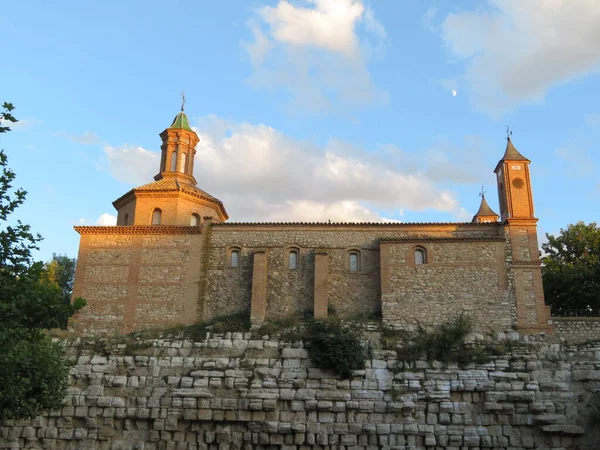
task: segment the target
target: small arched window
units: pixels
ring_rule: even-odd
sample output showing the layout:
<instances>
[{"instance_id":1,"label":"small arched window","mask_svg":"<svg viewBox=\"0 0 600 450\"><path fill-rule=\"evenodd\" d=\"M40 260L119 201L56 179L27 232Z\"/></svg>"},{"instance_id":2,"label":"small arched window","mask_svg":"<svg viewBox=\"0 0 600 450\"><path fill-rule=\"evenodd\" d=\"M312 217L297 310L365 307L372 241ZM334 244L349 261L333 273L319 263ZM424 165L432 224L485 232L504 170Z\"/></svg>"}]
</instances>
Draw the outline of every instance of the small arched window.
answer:
<instances>
[{"instance_id":1,"label":"small arched window","mask_svg":"<svg viewBox=\"0 0 600 450\"><path fill-rule=\"evenodd\" d=\"M239 267L240 263L240 250L238 249L232 249L230 253L230 267L235 268Z\"/></svg>"},{"instance_id":2,"label":"small arched window","mask_svg":"<svg viewBox=\"0 0 600 450\"><path fill-rule=\"evenodd\" d=\"M162 215L162 211L158 208L154 210L152 216L152 225L160 225L161 223Z\"/></svg>"},{"instance_id":3,"label":"small arched window","mask_svg":"<svg viewBox=\"0 0 600 450\"><path fill-rule=\"evenodd\" d=\"M425 250L421 248L417 248L414 252L414 259L415 265L419 265L426 264L426 254Z\"/></svg>"},{"instance_id":4,"label":"small arched window","mask_svg":"<svg viewBox=\"0 0 600 450\"><path fill-rule=\"evenodd\" d=\"M129 221L129 216L127 212L124 216L123 223L123 225L127 226Z\"/></svg>"},{"instance_id":5,"label":"small arched window","mask_svg":"<svg viewBox=\"0 0 600 450\"><path fill-rule=\"evenodd\" d=\"M360 253L357 251L351 251L349 254L349 268L350 272L359 272L360 270Z\"/></svg>"},{"instance_id":6,"label":"small arched window","mask_svg":"<svg viewBox=\"0 0 600 450\"><path fill-rule=\"evenodd\" d=\"M175 150L174 152L172 152L171 156L170 171L176 171L177 153Z\"/></svg>"},{"instance_id":7,"label":"small arched window","mask_svg":"<svg viewBox=\"0 0 600 450\"><path fill-rule=\"evenodd\" d=\"M180 161L179 172L184 173L186 172L187 156L187 154L186 153L182 153L180 159Z\"/></svg>"},{"instance_id":8,"label":"small arched window","mask_svg":"<svg viewBox=\"0 0 600 450\"><path fill-rule=\"evenodd\" d=\"M199 226L200 223L200 219L198 214L192 214L190 220L190 226Z\"/></svg>"},{"instance_id":9,"label":"small arched window","mask_svg":"<svg viewBox=\"0 0 600 450\"><path fill-rule=\"evenodd\" d=\"M288 258L288 268L291 270L296 270L298 267L298 251L295 249L293 249L289 251Z\"/></svg>"}]
</instances>

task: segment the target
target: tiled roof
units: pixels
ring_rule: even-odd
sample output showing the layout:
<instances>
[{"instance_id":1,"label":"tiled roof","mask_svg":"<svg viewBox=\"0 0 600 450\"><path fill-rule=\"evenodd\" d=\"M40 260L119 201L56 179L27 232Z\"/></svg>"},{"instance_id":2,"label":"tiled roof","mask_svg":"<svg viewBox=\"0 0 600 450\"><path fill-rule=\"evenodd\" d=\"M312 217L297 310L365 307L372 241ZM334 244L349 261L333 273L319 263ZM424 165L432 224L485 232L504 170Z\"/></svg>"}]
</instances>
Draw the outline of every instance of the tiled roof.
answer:
<instances>
[{"instance_id":1,"label":"tiled roof","mask_svg":"<svg viewBox=\"0 0 600 450\"><path fill-rule=\"evenodd\" d=\"M502 160L513 161L529 161L528 159L521 154L517 150L512 143L511 139L509 137L507 140L507 144L504 156L503 156Z\"/></svg>"},{"instance_id":2,"label":"tiled roof","mask_svg":"<svg viewBox=\"0 0 600 450\"><path fill-rule=\"evenodd\" d=\"M475 215L476 216L498 216L491 208L484 197L482 197L482 199L480 207L478 211Z\"/></svg>"},{"instance_id":3,"label":"tiled roof","mask_svg":"<svg viewBox=\"0 0 600 450\"><path fill-rule=\"evenodd\" d=\"M181 181L174 178L163 178L163 179L134 188L133 191L139 192L148 191L181 191L207 199L220 204L222 203L221 201L195 186Z\"/></svg>"},{"instance_id":4,"label":"tiled roof","mask_svg":"<svg viewBox=\"0 0 600 450\"><path fill-rule=\"evenodd\" d=\"M494 225L489 223L483 224L475 224L471 222L223 222L212 226L295 226L370 226L391 227L420 226L428 226L467 225L471 226L486 225Z\"/></svg>"},{"instance_id":5,"label":"tiled roof","mask_svg":"<svg viewBox=\"0 0 600 450\"><path fill-rule=\"evenodd\" d=\"M197 226L164 225L132 225L130 226L74 226L73 228L80 234L202 234L202 228Z\"/></svg>"},{"instance_id":6,"label":"tiled roof","mask_svg":"<svg viewBox=\"0 0 600 450\"><path fill-rule=\"evenodd\" d=\"M178 115L174 118L173 122L169 128L172 129L183 129L188 131L192 131L192 129L190 128L188 119L184 112L181 112L177 114Z\"/></svg>"},{"instance_id":7,"label":"tiled roof","mask_svg":"<svg viewBox=\"0 0 600 450\"><path fill-rule=\"evenodd\" d=\"M379 239L383 242L425 241L462 241L466 240L473 241L505 241L505 238L498 236L460 236L438 237L424 237L417 236L413 237L386 238Z\"/></svg>"}]
</instances>

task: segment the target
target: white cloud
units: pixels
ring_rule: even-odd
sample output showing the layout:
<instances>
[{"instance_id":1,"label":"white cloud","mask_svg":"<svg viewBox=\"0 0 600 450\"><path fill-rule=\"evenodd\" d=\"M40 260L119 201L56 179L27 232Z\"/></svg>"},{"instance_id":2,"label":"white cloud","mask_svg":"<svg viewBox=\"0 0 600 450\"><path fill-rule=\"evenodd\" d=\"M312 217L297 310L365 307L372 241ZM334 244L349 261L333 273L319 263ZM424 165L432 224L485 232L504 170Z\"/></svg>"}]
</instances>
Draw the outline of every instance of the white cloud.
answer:
<instances>
[{"instance_id":1,"label":"white cloud","mask_svg":"<svg viewBox=\"0 0 600 450\"><path fill-rule=\"evenodd\" d=\"M423 17L423 23L426 28L430 31L435 32L438 30L438 27L433 24L433 22L438 11L438 9L433 7L429 7L426 11Z\"/></svg>"},{"instance_id":2,"label":"white cloud","mask_svg":"<svg viewBox=\"0 0 600 450\"><path fill-rule=\"evenodd\" d=\"M91 145L96 144L101 142L101 140L95 132L91 131L86 131L82 134L68 133L64 131L57 131L56 134L60 136L64 137L70 140L75 143L83 145Z\"/></svg>"},{"instance_id":3,"label":"white cloud","mask_svg":"<svg viewBox=\"0 0 600 450\"><path fill-rule=\"evenodd\" d=\"M82 226L92 225L101 226L115 226L118 218L114 215L107 213L102 213L96 220L92 222L86 218L80 218L75 221L75 225Z\"/></svg>"},{"instance_id":4,"label":"white cloud","mask_svg":"<svg viewBox=\"0 0 600 450\"><path fill-rule=\"evenodd\" d=\"M588 125L589 126L593 128L600 128L600 114L589 114L585 116L585 120Z\"/></svg>"},{"instance_id":5,"label":"white cloud","mask_svg":"<svg viewBox=\"0 0 600 450\"><path fill-rule=\"evenodd\" d=\"M285 90L291 97L291 108L315 112L343 110L349 106L363 106L387 101L387 94L373 86L367 66L367 56L382 54L387 36L385 29L370 8L364 6L362 0L309 0L306 7L296 6L284 0L273 6L263 6L248 23L255 40L243 43L255 70L248 81L257 88Z\"/></svg>"},{"instance_id":6,"label":"white cloud","mask_svg":"<svg viewBox=\"0 0 600 450\"><path fill-rule=\"evenodd\" d=\"M558 158L562 160L562 164L566 175L575 178L581 178L588 177L594 174L595 170L595 164L588 151L579 148L567 147L564 147L556 149L555 153Z\"/></svg>"},{"instance_id":7,"label":"white cloud","mask_svg":"<svg viewBox=\"0 0 600 450\"><path fill-rule=\"evenodd\" d=\"M427 151L424 159L390 146L382 149L384 156L355 147L343 141L332 140L321 148L307 141L298 140L268 126L229 122L215 116L204 117L197 131L200 137L195 164L195 175L200 187L222 199L233 221L308 221L322 220L343 221L380 221L403 214L405 210L417 211L437 210L459 218L464 215L453 193L438 186L438 182L448 180L466 182L477 180L452 160L453 151L445 153L440 149ZM122 181L139 184L151 181L159 166L159 154L137 147L107 147L105 149L111 173Z\"/></svg>"},{"instance_id":8,"label":"white cloud","mask_svg":"<svg viewBox=\"0 0 600 450\"><path fill-rule=\"evenodd\" d=\"M116 225L117 219L117 217L108 213L102 213L97 219L95 223L96 225L103 226L112 226Z\"/></svg>"},{"instance_id":9,"label":"white cloud","mask_svg":"<svg viewBox=\"0 0 600 450\"><path fill-rule=\"evenodd\" d=\"M600 67L600 1L592 0L487 0L488 7L447 15L442 24L440 34L452 55L466 62L465 78L470 87L471 99L479 109L496 115L507 111L524 102L540 102L551 87L590 73L597 73Z\"/></svg>"},{"instance_id":10,"label":"white cloud","mask_svg":"<svg viewBox=\"0 0 600 450\"><path fill-rule=\"evenodd\" d=\"M106 145L104 149L109 163L109 169L113 176L119 181L125 183L129 183L138 185L147 183L152 181L152 177L147 174L154 174L158 173L159 169L160 154L150 151L138 146L124 145L117 147L113 147Z\"/></svg>"},{"instance_id":11,"label":"white cloud","mask_svg":"<svg viewBox=\"0 0 600 450\"><path fill-rule=\"evenodd\" d=\"M1 121L1 126L9 127L11 131L25 131L31 128L42 124L43 122L36 118L21 118L16 122L12 122L4 120Z\"/></svg>"}]
</instances>

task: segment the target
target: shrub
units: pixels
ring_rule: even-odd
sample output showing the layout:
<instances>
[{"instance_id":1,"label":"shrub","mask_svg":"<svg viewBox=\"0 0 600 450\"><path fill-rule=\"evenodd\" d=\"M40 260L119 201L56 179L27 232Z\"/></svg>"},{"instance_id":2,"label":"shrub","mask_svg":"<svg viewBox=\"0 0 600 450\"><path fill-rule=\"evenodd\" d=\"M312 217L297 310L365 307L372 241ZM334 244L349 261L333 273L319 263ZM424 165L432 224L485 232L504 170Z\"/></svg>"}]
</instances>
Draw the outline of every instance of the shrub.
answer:
<instances>
[{"instance_id":1,"label":"shrub","mask_svg":"<svg viewBox=\"0 0 600 450\"><path fill-rule=\"evenodd\" d=\"M493 356L503 354L504 347L496 347L488 344L470 343L465 342L466 336L473 331L473 320L464 314L461 314L451 321L440 325L429 331L420 326L414 335L403 338L404 342L397 351L399 359L406 361L414 361L424 356L428 361L438 361L446 364L451 363L456 363L463 366L473 363L483 364L489 362Z\"/></svg>"},{"instance_id":2,"label":"shrub","mask_svg":"<svg viewBox=\"0 0 600 450\"><path fill-rule=\"evenodd\" d=\"M66 359L64 349L59 343L53 342L37 330L11 329L6 329L1 332L0 347L0 386L10 386L10 389L0 389L0 423L5 419L34 417L45 411L60 408L68 388L67 378L70 366Z\"/></svg>"},{"instance_id":3,"label":"shrub","mask_svg":"<svg viewBox=\"0 0 600 450\"><path fill-rule=\"evenodd\" d=\"M316 320L307 324L304 336L310 357L317 366L326 370L331 370L344 378L351 378L353 370L361 370L365 368L365 362L367 358L367 350L362 342L360 330L336 320Z\"/></svg>"}]
</instances>

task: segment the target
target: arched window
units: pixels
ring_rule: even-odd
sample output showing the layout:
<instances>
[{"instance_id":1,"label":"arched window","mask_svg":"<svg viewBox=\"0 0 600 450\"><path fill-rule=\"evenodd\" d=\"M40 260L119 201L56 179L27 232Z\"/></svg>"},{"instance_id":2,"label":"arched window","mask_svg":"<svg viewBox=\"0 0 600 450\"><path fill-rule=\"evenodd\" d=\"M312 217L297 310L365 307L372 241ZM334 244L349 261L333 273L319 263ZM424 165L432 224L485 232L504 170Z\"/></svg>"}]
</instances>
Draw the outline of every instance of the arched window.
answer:
<instances>
[{"instance_id":1,"label":"arched window","mask_svg":"<svg viewBox=\"0 0 600 450\"><path fill-rule=\"evenodd\" d=\"M291 270L296 270L298 267L298 251L295 249L293 249L289 251L288 256L288 268Z\"/></svg>"},{"instance_id":2,"label":"arched window","mask_svg":"<svg viewBox=\"0 0 600 450\"><path fill-rule=\"evenodd\" d=\"M128 213L127 212L124 216L123 223L123 225L127 226L128 225L129 217Z\"/></svg>"},{"instance_id":3,"label":"arched window","mask_svg":"<svg viewBox=\"0 0 600 450\"><path fill-rule=\"evenodd\" d=\"M180 160L179 172L184 173L186 172L187 154L182 152Z\"/></svg>"},{"instance_id":4,"label":"arched window","mask_svg":"<svg viewBox=\"0 0 600 450\"><path fill-rule=\"evenodd\" d=\"M200 219L198 214L192 214L190 220L190 226L199 226L200 223Z\"/></svg>"},{"instance_id":5,"label":"arched window","mask_svg":"<svg viewBox=\"0 0 600 450\"><path fill-rule=\"evenodd\" d=\"M152 216L152 225L161 225L162 211L158 208L154 210Z\"/></svg>"},{"instance_id":6,"label":"arched window","mask_svg":"<svg viewBox=\"0 0 600 450\"><path fill-rule=\"evenodd\" d=\"M349 268L350 272L359 272L360 270L360 253L357 251L351 251L349 254Z\"/></svg>"},{"instance_id":7,"label":"arched window","mask_svg":"<svg viewBox=\"0 0 600 450\"><path fill-rule=\"evenodd\" d=\"M177 152L175 151L173 152L172 152L171 156L170 171L176 171Z\"/></svg>"},{"instance_id":8,"label":"arched window","mask_svg":"<svg viewBox=\"0 0 600 450\"><path fill-rule=\"evenodd\" d=\"M423 248L418 248L414 250L414 259L415 265L419 265L426 264L426 252Z\"/></svg>"},{"instance_id":9,"label":"arched window","mask_svg":"<svg viewBox=\"0 0 600 450\"><path fill-rule=\"evenodd\" d=\"M240 263L240 250L238 249L232 249L230 253L230 267L235 268L239 267Z\"/></svg>"}]
</instances>

